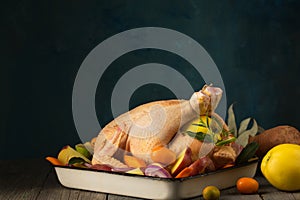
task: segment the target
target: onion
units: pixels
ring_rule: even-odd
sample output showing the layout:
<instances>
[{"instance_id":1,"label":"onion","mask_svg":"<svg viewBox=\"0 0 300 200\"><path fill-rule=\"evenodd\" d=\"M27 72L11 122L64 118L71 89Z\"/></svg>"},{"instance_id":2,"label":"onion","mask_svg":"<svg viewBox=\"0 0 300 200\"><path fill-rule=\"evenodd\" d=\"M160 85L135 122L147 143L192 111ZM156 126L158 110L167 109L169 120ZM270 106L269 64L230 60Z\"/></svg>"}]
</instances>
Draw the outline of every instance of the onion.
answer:
<instances>
[{"instance_id":1,"label":"onion","mask_svg":"<svg viewBox=\"0 0 300 200\"><path fill-rule=\"evenodd\" d=\"M172 177L169 172L160 165L158 164L152 164L148 165L145 169L145 175L148 176L158 177L165 178L172 178Z\"/></svg>"},{"instance_id":2,"label":"onion","mask_svg":"<svg viewBox=\"0 0 300 200\"><path fill-rule=\"evenodd\" d=\"M85 162L83 165L88 168L91 168L93 166L90 164Z\"/></svg>"},{"instance_id":3,"label":"onion","mask_svg":"<svg viewBox=\"0 0 300 200\"><path fill-rule=\"evenodd\" d=\"M122 168L117 167L119 168L113 168L112 171L117 172L126 172L131 170L135 168L130 167Z\"/></svg>"}]
</instances>

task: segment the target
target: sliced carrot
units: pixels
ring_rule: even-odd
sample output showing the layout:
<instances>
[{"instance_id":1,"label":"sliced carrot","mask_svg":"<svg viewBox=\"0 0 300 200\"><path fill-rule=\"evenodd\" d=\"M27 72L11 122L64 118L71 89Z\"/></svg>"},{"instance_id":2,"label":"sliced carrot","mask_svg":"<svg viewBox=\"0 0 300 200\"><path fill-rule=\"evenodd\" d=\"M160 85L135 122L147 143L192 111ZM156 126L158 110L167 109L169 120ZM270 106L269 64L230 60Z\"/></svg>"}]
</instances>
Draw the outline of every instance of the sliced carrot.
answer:
<instances>
[{"instance_id":1,"label":"sliced carrot","mask_svg":"<svg viewBox=\"0 0 300 200\"><path fill-rule=\"evenodd\" d=\"M229 164L227 164L221 168L224 168L222 169L232 167L235 165L231 163Z\"/></svg>"},{"instance_id":2,"label":"sliced carrot","mask_svg":"<svg viewBox=\"0 0 300 200\"><path fill-rule=\"evenodd\" d=\"M192 169L188 167L184 168L175 178L182 178L190 176L193 170L194 169Z\"/></svg>"},{"instance_id":3,"label":"sliced carrot","mask_svg":"<svg viewBox=\"0 0 300 200\"><path fill-rule=\"evenodd\" d=\"M47 159L51 164L60 166L64 166L63 165L57 158L53 157L46 157L46 161Z\"/></svg>"}]
</instances>

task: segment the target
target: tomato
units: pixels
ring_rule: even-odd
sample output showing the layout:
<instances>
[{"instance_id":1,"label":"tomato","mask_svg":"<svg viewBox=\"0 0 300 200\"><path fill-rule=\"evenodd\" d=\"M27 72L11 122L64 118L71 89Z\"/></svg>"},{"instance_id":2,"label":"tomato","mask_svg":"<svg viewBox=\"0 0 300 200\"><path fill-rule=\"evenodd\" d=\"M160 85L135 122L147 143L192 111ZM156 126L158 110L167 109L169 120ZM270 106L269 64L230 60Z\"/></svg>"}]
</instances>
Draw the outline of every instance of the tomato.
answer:
<instances>
[{"instance_id":1,"label":"tomato","mask_svg":"<svg viewBox=\"0 0 300 200\"><path fill-rule=\"evenodd\" d=\"M257 192L259 187L259 183L254 179L249 177L243 177L237 180L239 181L236 182L236 186L239 192L243 194L252 194Z\"/></svg>"}]
</instances>

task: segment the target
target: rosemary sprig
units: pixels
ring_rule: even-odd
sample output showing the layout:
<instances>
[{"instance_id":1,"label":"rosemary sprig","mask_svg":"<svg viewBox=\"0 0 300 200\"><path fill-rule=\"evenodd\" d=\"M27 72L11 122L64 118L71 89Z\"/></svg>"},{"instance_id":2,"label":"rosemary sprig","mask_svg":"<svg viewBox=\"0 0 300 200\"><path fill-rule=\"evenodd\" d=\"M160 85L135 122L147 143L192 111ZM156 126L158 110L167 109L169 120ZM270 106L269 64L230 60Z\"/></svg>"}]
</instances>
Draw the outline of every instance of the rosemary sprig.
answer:
<instances>
[{"instance_id":1,"label":"rosemary sprig","mask_svg":"<svg viewBox=\"0 0 300 200\"><path fill-rule=\"evenodd\" d=\"M220 146L228 144L233 142L237 139L234 137L229 138L224 140L222 140L216 143L216 146Z\"/></svg>"}]
</instances>

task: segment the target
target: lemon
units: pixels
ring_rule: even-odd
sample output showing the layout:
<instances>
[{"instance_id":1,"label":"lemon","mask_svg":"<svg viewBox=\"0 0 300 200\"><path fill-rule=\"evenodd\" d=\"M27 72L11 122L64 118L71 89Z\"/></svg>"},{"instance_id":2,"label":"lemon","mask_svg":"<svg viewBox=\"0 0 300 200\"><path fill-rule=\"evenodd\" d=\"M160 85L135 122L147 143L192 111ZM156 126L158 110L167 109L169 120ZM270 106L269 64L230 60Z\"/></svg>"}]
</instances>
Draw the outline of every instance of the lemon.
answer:
<instances>
[{"instance_id":1,"label":"lemon","mask_svg":"<svg viewBox=\"0 0 300 200\"><path fill-rule=\"evenodd\" d=\"M208 132L208 127L211 121L211 118L206 116L200 116L200 117L196 119L191 122L186 130L186 131L190 131L195 133L199 132L206 133ZM200 121L204 122L203 123L203 125L200 125ZM207 124L208 121L208 126Z\"/></svg>"},{"instance_id":2,"label":"lemon","mask_svg":"<svg viewBox=\"0 0 300 200\"><path fill-rule=\"evenodd\" d=\"M202 192L203 198L206 200L218 200L220 197L220 191L217 187L213 186L208 186L204 188Z\"/></svg>"},{"instance_id":3,"label":"lemon","mask_svg":"<svg viewBox=\"0 0 300 200\"><path fill-rule=\"evenodd\" d=\"M292 144L281 144L272 148L264 157L261 164L261 170L266 179L275 187L278 189L286 191L293 191L300 190L300 145Z\"/></svg>"}]
</instances>

